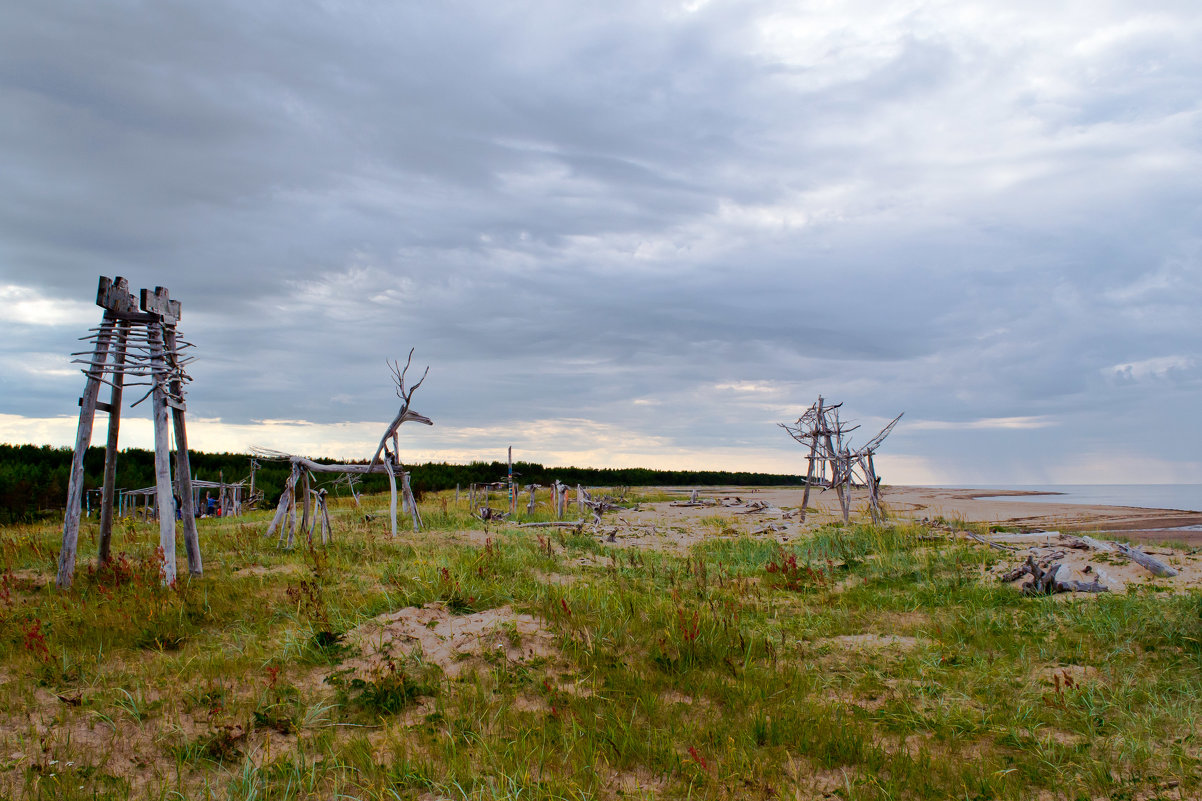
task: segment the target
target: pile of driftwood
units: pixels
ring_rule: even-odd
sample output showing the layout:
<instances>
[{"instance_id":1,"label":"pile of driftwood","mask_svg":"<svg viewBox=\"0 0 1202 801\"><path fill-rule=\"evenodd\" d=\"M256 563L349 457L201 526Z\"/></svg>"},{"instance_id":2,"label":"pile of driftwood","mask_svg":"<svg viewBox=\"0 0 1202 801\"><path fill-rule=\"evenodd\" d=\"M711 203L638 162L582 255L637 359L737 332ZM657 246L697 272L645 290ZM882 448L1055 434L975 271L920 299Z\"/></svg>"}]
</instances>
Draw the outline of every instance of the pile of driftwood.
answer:
<instances>
[{"instance_id":1,"label":"pile of driftwood","mask_svg":"<svg viewBox=\"0 0 1202 801\"><path fill-rule=\"evenodd\" d=\"M845 436L860 426L850 426L839 418L841 403L828 405L820 395L817 402L809 407L793 424L779 424L794 440L809 447L807 475L800 513L804 523L812 486L836 490L844 523L850 522L851 488L858 483L867 488L869 511L874 522L879 522L884 518L879 496L879 479L875 471L874 456L876 451L901 418L901 413L890 422L873 438L863 446L855 448Z\"/></svg>"},{"instance_id":2,"label":"pile of driftwood","mask_svg":"<svg viewBox=\"0 0 1202 801\"><path fill-rule=\"evenodd\" d=\"M1024 576L1031 576L1021 587L1023 593L1029 595L1043 595L1070 592L1100 593L1112 590L1102 582L1104 577L1087 565L1084 572L1093 576L1092 581L1085 582L1070 578L1062 562L1069 550L1091 551L1120 554L1158 577L1173 577L1178 574L1176 570L1150 555L1125 543L1099 540L1089 536L1077 536L1058 534L1056 545L1034 546L1024 562L999 577L1000 581L1007 583L1016 581ZM989 547L1015 555L1021 549L964 531L962 535Z\"/></svg>"}]
</instances>

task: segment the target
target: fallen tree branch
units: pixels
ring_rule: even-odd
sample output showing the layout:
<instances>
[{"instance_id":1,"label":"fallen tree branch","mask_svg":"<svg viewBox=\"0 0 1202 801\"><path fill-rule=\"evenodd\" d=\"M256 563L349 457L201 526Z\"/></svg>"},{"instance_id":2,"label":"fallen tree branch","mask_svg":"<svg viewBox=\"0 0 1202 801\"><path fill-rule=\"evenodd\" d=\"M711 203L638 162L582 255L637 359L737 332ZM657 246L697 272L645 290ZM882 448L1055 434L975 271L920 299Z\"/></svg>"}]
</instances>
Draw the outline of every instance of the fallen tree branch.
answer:
<instances>
[{"instance_id":1,"label":"fallen tree branch","mask_svg":"<svg viewBox=\"0 0 1202 801\"><path fill-rule=\"evenodd\" d=\"M969 531L965 530L960 533L973 540L980 543L999 550L1010 552L1014 552L1020 549L1012 546L1006 546L1001 544L981 537Z\"/></svg>"},{"instance_id":2,"label":"fallen tree branch","mask_svg":"<svg viewBox=\"0 0 1202 801\"><path fill-rule=\"evenodd\" d=\"M1110 542L1123 554L1158 577L1173 577L1178 575L1176 570L1137 549L1120 542Z\"/></svg>"}]
</instances>

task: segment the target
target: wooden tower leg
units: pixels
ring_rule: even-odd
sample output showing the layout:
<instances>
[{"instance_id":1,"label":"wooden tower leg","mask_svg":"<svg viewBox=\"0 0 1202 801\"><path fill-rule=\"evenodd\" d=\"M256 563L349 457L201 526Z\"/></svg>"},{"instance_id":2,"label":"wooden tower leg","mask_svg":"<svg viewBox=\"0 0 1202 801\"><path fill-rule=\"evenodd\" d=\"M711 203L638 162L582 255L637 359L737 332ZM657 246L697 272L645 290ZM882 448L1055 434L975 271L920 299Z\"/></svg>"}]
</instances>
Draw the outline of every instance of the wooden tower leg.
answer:
<instances>
[{"instance_id":1,"label":"wooden tower leg","mask_svg":"<svg viewBox=\"0 0 1202 801\"><path fill-rule=\"evenodd\" d=\"M125 361L129 323L122 321L117 324L113 346L113 362L116 368L113 373L109 407L108 435L106 445L102 498L100 514L97 565L102 566L110 560L111 543L114 513L116 473L118 454L119 432L124 376L122 369Z\"/></svg>"},{"instance_id":2,"label":"wooden tower leg","mask_svg":"<svg viewBox=\"0 0 1202 801\"><path fill-rule=\"evenodd\" d=\"M175 545L176 522L174 512L173 487L171 477L170 440L168 418L168 402L165 384L167 377L164 349L160 326L151 324L148 328L154 386L152 393L152 410L155 444L156 501L160 532L160 546L163 556L164 583L170 585L175 583L177 576Z\"/></svg>"},{"instance_id":3,"label":"wooden tower leg","mask_svg":"<svg viewBox=\"0 0 1202 801\"><path fill-rule=\"evenodd\" d=\"M202 558L199 546L199 537L196 523L191 474L189 449L186 431L184 410L173 407L172 414L176 448L176 473L179 486L180 510L189 571L191 576L201 576L203 571Z\"/></svg>"},{"instance_id":4,"label":"wooden tower leg","mask_svg":"<svg viewBox=\"0 0 1202 801\"><path fill-rule=\"evenodd\" d=\"M114 322L106 316L97 339L81 404L75 449L69 478L67 503L56 584L60 588L69 588L72 584L76 558L84 481L83 470L84 455L90 444L95 413L104 365L113 333Z\"/></svg>"}]
</instances>

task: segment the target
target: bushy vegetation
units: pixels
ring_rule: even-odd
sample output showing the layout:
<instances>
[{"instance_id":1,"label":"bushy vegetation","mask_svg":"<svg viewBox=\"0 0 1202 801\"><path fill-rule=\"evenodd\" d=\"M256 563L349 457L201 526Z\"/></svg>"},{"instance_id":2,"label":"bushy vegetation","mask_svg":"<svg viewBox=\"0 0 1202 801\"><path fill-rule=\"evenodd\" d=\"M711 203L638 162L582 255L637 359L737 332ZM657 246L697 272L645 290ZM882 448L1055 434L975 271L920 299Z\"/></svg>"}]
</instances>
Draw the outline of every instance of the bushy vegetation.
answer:
<instances>
[{"instance_id":1,"label":"bushy vegetation","mask_svg":"<svg viewBox=\"0 0 1202 801\"><path fill-rule=\"evenodd\" d=\"M65 503L72 449L45 446L0 444L0 523L31 522L49 513L61 512ZM568 467L549 468L537 463L516 462L514 467L518 482L546 486L556 479L572 485L599 486L707 485L725 484L775 486L803 483L802 476L720 471L661 471L638 468L607 469ZM469 484L504 480L508 467L500 461L465 464L432 463L410 466L411 486L419 497L424 493L463 487L465 491ZM190 459L194 474L200 479L235 481L249 477L251 456L244 454L191 452ZM154 485L153 451L129 448L119 453L116 486L127 490ZM266 505L275 504L290 472L287 463L260 459L260 468L256 474L256 488L264 492ZM104 462L104 447L92 446L85 455L85 489L101 487ZM382 474L363 477L361 487L368 493L387 491L387 479Z\"/></svg>"},{"instance_id":2,"label":"bushy vegetation","mask_svg":"<svg viewBox=\"0 0 1202 801\"><path fill-rule=\"evenodd\" d=\"M443 495L427 495L422 515L439 529L390 539L383 518L335 503L335 540L326 548L281 551L262 537L266 516L200 521L207 575L164 588L154 526L126 522L114 538L122 556L101 571L84 567L70 593L52 587L58 528L48 524L0 528L0 798L412 799L755 798L933 799L1188 798L1202 794L1199 723L1202 712L1202 605L1198 596L1150 592L1082 599L1026 598L981 576L993 552L931 537L917 525L827 527L786 543L741 535L738 524L682 553L614 548L587 534L489 530ZM348 672L372 645L353 634L376 617L419 605L447 610L453 621L503 606L541 621L552 649L538 654L517 628L505 629L453 678L415 652L387 651L370 672ZM80 565L91 556L85 525Z\"/></svg>"}]
</instances>

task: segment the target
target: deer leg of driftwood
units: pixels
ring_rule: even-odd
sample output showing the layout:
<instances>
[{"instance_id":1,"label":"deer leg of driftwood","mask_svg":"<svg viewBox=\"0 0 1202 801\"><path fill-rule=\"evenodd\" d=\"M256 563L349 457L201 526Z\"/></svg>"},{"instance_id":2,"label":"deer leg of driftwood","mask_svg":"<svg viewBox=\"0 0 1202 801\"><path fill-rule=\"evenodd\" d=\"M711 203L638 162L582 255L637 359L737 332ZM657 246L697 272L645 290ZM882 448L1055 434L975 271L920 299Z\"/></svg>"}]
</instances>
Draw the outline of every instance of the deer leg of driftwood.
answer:
<instances>
[{"instance_id":1,"label":"deer leg of driftwood","mask_svg":"<svg viewBox=\"0 0 1202 801\"><path fill-rule=\"evenodd\" d=\"M310 510L311 500L310 474L308 470L303 470L301 475L299 491L300 498L302 505L301 514L300 531L307 534L309 538L309 545L312 541L311 538L312 530Z\"/></svg>"},{"instance_id":2,"label":"deer leg of driftwood","mask_svg":"<svg viewBox=\"0 0 1202 801\"><path fill-rule=\"evenodd\" d=\"M402 485L404 496L407 500L408 506L411 514L413 529L416 532L421 530L422 523L415 499L411 489L409 473L406 471L401 474Z\"/></svg>"},{"instance_id":3,"label":"deer leg of driftwood","mask_svg":"<svg viewBox=\"0 0 1202 801\"><path fill-rule=\"evenodd\" d=\"M386 472L388 478L390 489L390 507L391 537L395 538L397 535L397 488L391 460L385 460Z\"/></svg>"},{"instance_id":4,"label":"deer leg of driftwood","mask_svg":"<svg viewBox=\"0 0 1202 801\"><path fill-rule=\"evenodd\" d=\"M332 539L332 528L329 517L327 504L325 496L322 496L321 501L321 507L324 525L323 544L329 543Z\"/></svg>"},{"instance_id":5,"label":"deer leg of driftwood","mask_svg":"<svg viewBox=\"0 0 1202 801\"><path fill-rule=\"evenodd\" d=\"M278 530L280 533L280 543L282 546L283 538L282 536L283 532L282 524L288 508L288 495L294 479L295 474L293 471L289 476L285 483L284 488L279 500L275 514L266 532L265 536L269 537Z\"/></svg>"},{"instance_id":6,"label":"deer leg of driftwood","mask_svg":"<svg viewBox=\"0 0 1202 801\"><path fill-rule=\"evenodd\" d=\"M290 549L293 548L296 523L296 496L301 476L299 470L300 468L294 467L294 471L297 471L288 496L288 519L286 547Z\"/></svg>"}]
</instances>

